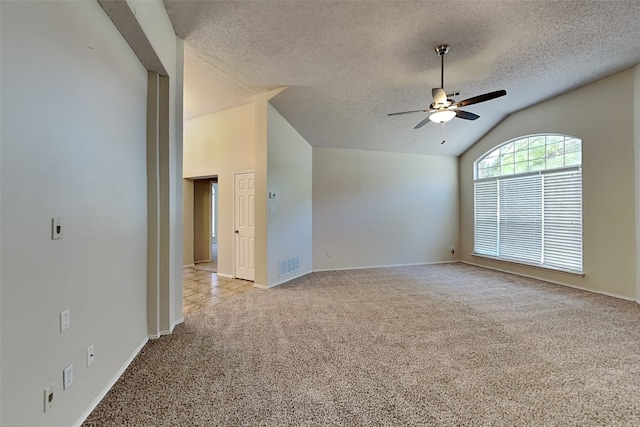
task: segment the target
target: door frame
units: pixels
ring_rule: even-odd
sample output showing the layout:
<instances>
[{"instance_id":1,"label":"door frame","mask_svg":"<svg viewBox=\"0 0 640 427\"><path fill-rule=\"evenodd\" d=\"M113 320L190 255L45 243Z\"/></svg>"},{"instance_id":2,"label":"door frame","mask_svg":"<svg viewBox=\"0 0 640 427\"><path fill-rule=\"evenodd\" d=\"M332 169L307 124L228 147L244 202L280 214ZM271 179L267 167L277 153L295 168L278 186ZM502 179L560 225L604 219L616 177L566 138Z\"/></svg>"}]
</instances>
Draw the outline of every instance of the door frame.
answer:
<instances>
[{"instance_id":1,"label":"door frame","mask_svg":"<svg viewBox=\"0 0 640 427\"><path fill-rule=\"evenodd\" d=\"M218 177L208 177L193 179L194 184L193 215L193 263L211 261L211 245L212 241L211 230L211 189L212 181Z\"/></svg>"}]
</instances>

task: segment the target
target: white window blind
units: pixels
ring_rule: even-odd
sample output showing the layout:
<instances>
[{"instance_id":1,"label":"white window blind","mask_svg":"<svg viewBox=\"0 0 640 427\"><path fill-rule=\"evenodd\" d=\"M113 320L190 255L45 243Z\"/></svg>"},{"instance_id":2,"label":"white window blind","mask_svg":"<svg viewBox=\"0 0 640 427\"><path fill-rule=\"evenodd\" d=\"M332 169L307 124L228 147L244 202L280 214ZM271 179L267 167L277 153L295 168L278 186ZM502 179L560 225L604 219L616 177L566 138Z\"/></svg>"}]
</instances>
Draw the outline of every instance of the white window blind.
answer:
<instances>
[{"instance_id":1,"label":"white window blind","mask_svg":"<svg viewBox=\"0 0 640 427\"><path fill-rule=\"evenodd\" d=\"M581 171L578 167L568 170L552 170L530 175L499 177L475 182L475 240L474 249L476 253L540 266L577 272L582 272L582 184Z\"/></svg>"},{"instance_id":2,"label":"white window blind","mask_svg":"<svg viewBox=\"0 0 640 427\"><path fill-rule=\"evenodd\" d=\"M542 204L542 179L540 174L500 180L499 185L500 202L499 207L499 228L500 232L499 247L499 256L515 260L536 263L542 263L542 225L543 219Z\"/></svg>"},{"instance_id":3,"label":"white window blind","mask_svg":"<svg viewBox=\"0 0 640 427\"><path fill-rule=\"evenodd\" d=\"M497 256L498 232L498 220L497 209L498 203L497 180L490 180L492 181L475 182L475 224L474 228L475 232L475 252L487 255Z\"/></svg>"},{"instance_id":4,"label":"white window blind","mask_svg":"<svg viewBox=\"0 0 640 427\"><path fill-rule=\"evenodd\" d=\"M580 169L575 171L557 172L544 175L544 265L561 268L582 272L582 178Z\"/></svg>"}]
</instances>

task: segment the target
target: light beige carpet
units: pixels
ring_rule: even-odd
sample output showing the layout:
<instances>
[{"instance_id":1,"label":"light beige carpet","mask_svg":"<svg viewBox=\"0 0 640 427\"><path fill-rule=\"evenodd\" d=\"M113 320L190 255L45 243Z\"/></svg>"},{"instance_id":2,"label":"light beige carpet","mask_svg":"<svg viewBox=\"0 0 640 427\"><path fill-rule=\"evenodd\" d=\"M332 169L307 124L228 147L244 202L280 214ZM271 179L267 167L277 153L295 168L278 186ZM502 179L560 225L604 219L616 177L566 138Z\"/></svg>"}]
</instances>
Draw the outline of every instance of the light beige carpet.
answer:
<instances>
[{"instance_id":1,"label":"light beige carpet","mask_svg":"<svg viewBox=\"0 0 640 427\"><path fill-rule=\"evenodd\" d=\"M243 295L187 317L174 334L149 343L89 418L84 426L311 426L446 425L555 426L640 426L640 307L635 303L460 264L440 265L316 273L268 291Z\"/></svg>"}]
</instances>

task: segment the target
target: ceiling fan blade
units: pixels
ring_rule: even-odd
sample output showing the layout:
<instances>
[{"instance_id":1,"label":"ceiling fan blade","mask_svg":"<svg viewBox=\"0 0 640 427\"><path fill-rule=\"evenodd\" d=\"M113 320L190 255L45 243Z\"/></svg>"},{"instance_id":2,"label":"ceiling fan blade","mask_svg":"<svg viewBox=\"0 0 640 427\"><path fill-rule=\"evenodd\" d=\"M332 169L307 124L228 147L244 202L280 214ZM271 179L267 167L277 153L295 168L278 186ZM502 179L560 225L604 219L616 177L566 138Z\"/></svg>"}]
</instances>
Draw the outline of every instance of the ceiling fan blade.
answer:
<instances>
[{"instance_id":1,"label":"ceiling fan blade","mask_svg":"<svg viewBox=\"0 0 640 427\"><path fill-rule=\"evenodd\" d=\"M432 91L432 95L434 102L434 104L444 104L447 100L447 95L444 89L442 88L433 88Z\"/></svg>"},{"instance_id":2,"label":"ceiling fan blade","mask_svg":"<svg viewBox=\"0 0 640 427\"><path fill-rule=\"evenodd\" d=\"M389 113L388 116L393 116L406 114L413 113L422 112L426 112L430 110L426 109L421 109L419 110L414 110L399 112L393 113Z\"/></svg>"},{"instance_id":3,"label":"ceiling fan blade","mask_svg":"<svg viewBox=\"0 0 640 427\"><path fill-rule=\"evenodd\" d=\"M420 128L430 121L429 118L430 117L427 117L419 123L414 127L414 129L418 129Z\"/></svg>"},{"instance_id":4,"label":"ceiling fan blade","mask_svg":"<svg viewBox=\"0 0 640 427\"><path fill-rule=\"evenodd\" d=\"M461 110L455 110L456 116L456 117L467 120L475 120L481 117L473 113Z\"/></svg>"},{"instance_id":5,"label":"ceiling fan blade","mask_svg":"<svg viewBox=\"0 0 640 427\"><path fill-rule=\"evenodd\" d=\"M506 90L500 90L480 95L464 100L455 103L456 106L461 107L483 102L497 98L503 96L507 94Z\"/></svg>"}]
</instances>

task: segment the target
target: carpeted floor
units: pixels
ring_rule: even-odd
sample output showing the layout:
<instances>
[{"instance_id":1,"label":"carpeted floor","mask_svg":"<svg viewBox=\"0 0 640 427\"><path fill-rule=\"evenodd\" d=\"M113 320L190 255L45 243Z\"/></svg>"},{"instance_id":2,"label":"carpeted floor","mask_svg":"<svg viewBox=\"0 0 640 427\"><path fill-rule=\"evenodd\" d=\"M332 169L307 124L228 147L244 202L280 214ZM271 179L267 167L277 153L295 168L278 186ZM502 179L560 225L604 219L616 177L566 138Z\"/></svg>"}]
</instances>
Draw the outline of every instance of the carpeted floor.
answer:
<instances>
[{"instance_id":1,"label":"carpeted floor","mask_svg":"<svg viewBox=\"0 0 640 427\"><path fill-rule=\"evenodd\" d=\"M244 295L190 315L173 335L149 342L83 426L318 426L439 425L564 426L640 426L640 306L631 302L460 264L438 265L316 273L267 291Z\"/></svg>"}]
</instances>

